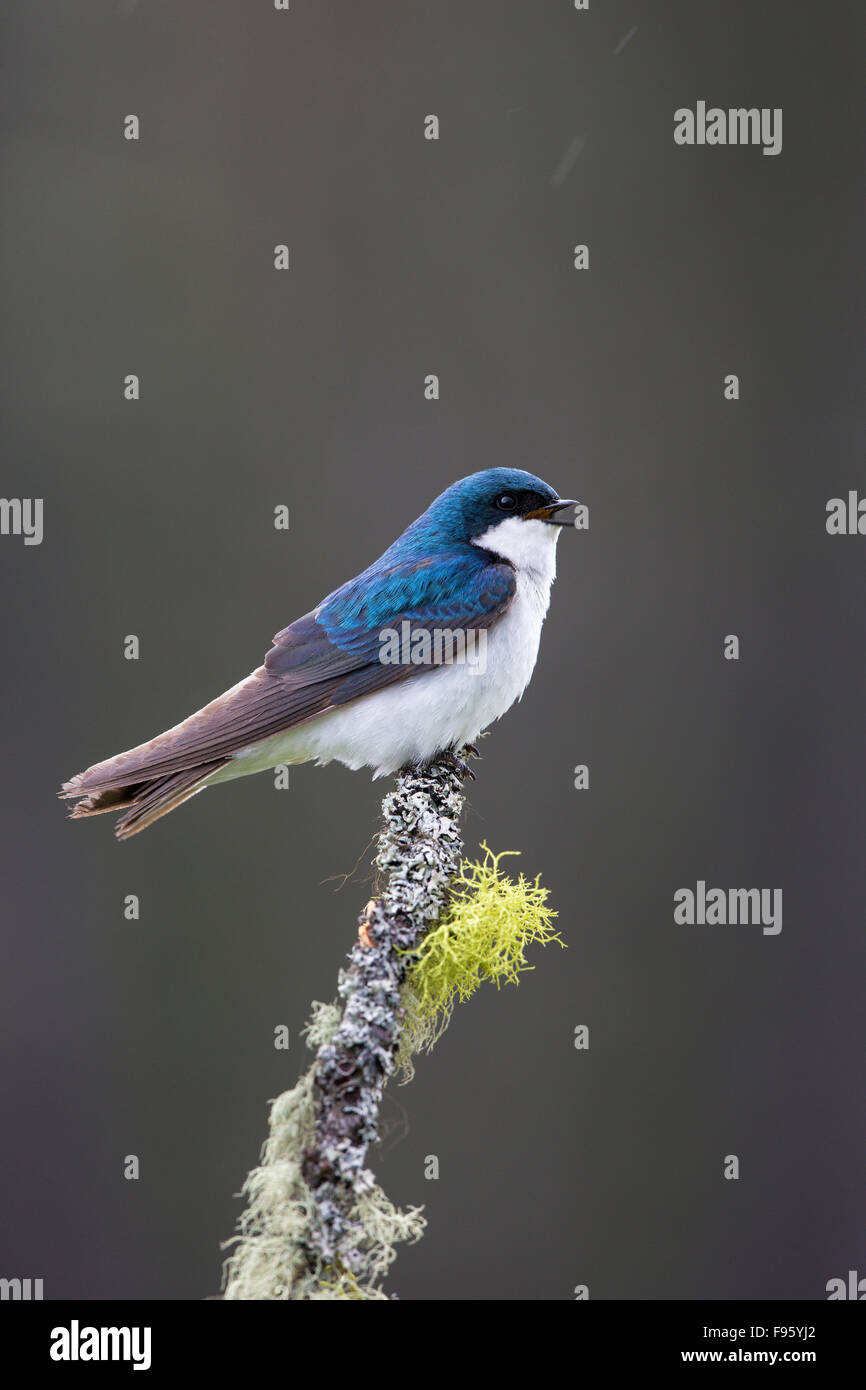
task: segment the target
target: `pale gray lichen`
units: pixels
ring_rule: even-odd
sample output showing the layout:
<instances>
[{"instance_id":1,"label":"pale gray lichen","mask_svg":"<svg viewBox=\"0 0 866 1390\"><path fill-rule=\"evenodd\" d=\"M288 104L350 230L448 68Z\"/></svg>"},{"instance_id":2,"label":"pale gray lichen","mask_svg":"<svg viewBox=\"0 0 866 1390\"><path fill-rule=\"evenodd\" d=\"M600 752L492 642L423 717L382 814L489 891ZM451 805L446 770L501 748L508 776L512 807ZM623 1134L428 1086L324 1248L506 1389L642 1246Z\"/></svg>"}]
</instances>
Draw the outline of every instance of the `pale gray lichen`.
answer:
<instances>
[{"instance_id":1,"label":"pale gray lichen","mask_svg":"<svg viewBox=\"0 0 866 1390\"><path fill-rule=\"evenodd\" d=\"M401 1213L388 1199L366 1165L368 1147L378 1138L378 1116L384 1085L395 1068L405 1014L402 993L417 945L447 905L449 887L459 871L462 848L458 825L464 799L460 764L446 757L429 766L404 771L383 803L383 828L379 836L376 864L386 878L384 891L367 906L359 936L337 985L342 1007L316 1005L307 1040L317 1051L314 1064L293 1089L274 1101L261 1163L247 1178L242 1194L248 1199L224 1274L226 1299L384 1299L381 1282L395 1256L395 1242L419 1239L425 1224L419 1207Z\"/></svg>"}]
</instances>

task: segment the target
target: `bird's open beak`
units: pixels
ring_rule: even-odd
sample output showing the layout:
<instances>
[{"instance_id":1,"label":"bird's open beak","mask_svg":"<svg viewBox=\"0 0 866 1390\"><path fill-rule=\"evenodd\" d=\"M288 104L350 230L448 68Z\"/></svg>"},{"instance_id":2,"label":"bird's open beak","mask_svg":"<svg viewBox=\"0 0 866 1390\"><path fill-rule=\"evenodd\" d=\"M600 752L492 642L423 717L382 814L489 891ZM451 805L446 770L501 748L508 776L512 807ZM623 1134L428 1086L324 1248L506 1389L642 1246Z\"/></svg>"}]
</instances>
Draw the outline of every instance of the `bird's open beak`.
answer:
<instances>
[{"instance_id":1,"label":"bird's open beak","mask_svg":"<svg viewBox=\"0 0 866 1390\"><path fill-rule=\"evenodd\" d=\"M552 525L566 526L572 524L572 519L558 519L555 514L567 508L579 505L575 499L560 499L553 503L526 514L524 519L537 519Z\"/></svg>"}]
</instances>

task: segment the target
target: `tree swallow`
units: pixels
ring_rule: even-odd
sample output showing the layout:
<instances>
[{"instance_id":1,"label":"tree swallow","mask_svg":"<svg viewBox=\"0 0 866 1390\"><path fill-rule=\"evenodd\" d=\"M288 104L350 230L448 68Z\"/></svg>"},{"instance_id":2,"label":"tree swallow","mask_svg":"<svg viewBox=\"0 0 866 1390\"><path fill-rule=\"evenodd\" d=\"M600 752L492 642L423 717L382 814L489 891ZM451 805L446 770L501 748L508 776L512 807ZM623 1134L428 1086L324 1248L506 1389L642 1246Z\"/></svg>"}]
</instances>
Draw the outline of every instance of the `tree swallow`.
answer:
<instances>
[{"instance_id":1,"label":"tree swallow","mask_svg":"<svg viewBox=\"0 0 866 1390\"><path fill-rule=\"evenodd\" d=\"M115 831L119 839L127 839L208 786L285 764L339 761L352 769L371 767L375 777L458 753L521 697L533 672L555 572L555 552L564 510L575 505L536 476L518 469L492 468L453 483L371 566L276 635L261 667L183 722L137 747L96 764L65 783L59 795L76 799L73 818L124 809Z\"/></svg>"}]
</instances>

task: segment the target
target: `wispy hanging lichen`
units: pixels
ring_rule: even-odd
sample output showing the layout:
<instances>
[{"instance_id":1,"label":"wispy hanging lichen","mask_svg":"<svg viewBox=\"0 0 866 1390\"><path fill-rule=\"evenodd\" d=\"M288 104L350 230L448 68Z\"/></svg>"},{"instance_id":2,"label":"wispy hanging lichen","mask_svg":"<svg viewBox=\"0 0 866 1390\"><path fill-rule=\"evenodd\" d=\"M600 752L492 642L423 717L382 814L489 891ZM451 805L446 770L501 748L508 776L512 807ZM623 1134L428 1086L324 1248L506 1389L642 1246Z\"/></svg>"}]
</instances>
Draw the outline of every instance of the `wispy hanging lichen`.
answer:
<instances>
[{"instance_id":1,"label":"wispy hanging lichen","mask_svg":"<svg viewBox=\"0 0 866 1390\"><path fill-rule=\"evenodd\" d=\"M239 1222L239 1235L225 1244L233 1248L224 1269L225 1298L231 1300L302 1301L357 1301L386 1300L380 1283L396 1254L394 1244L419 1239L425 1224L419 1208L396 1209L378 1184L358 1195L352 1213L365 1259L363 1278L321 1261L311 1240L311 1227L316 1201L303 1176L302 1156L315 1137L314 1073L312 1069L301 1078L296 1087L277 1098L271 1108L269 1136L263 1148L260 1165L250 1173L242 1189L248 1204ZM306 1033L308 1046L316 1050L330 1042L339 1026L340 1015L338 1007L316 1003Z\"/></svg>"}]
</instances>

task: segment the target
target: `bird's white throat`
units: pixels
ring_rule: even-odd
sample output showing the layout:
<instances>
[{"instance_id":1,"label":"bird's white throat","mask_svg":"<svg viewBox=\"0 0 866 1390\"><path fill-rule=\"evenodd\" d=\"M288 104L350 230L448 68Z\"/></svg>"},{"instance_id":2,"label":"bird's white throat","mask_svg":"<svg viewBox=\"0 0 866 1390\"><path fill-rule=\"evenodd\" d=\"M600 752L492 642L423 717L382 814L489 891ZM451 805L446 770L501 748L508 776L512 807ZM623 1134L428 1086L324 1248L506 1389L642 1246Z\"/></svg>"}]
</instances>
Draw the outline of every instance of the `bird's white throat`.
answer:
<instances>
[{"instance_id":1,"label":"bird's white throat","mask_svg":"<svg viewBox=\"0 0 866 1390\"><path fill-rule=\"evenodd\" d=\"M524 519L509 516L473 540L475 545L490 552L511 563L517 572L549 590L556 573L556 545L562 528L537 519Z\"/></svg>"}]
</instances>

